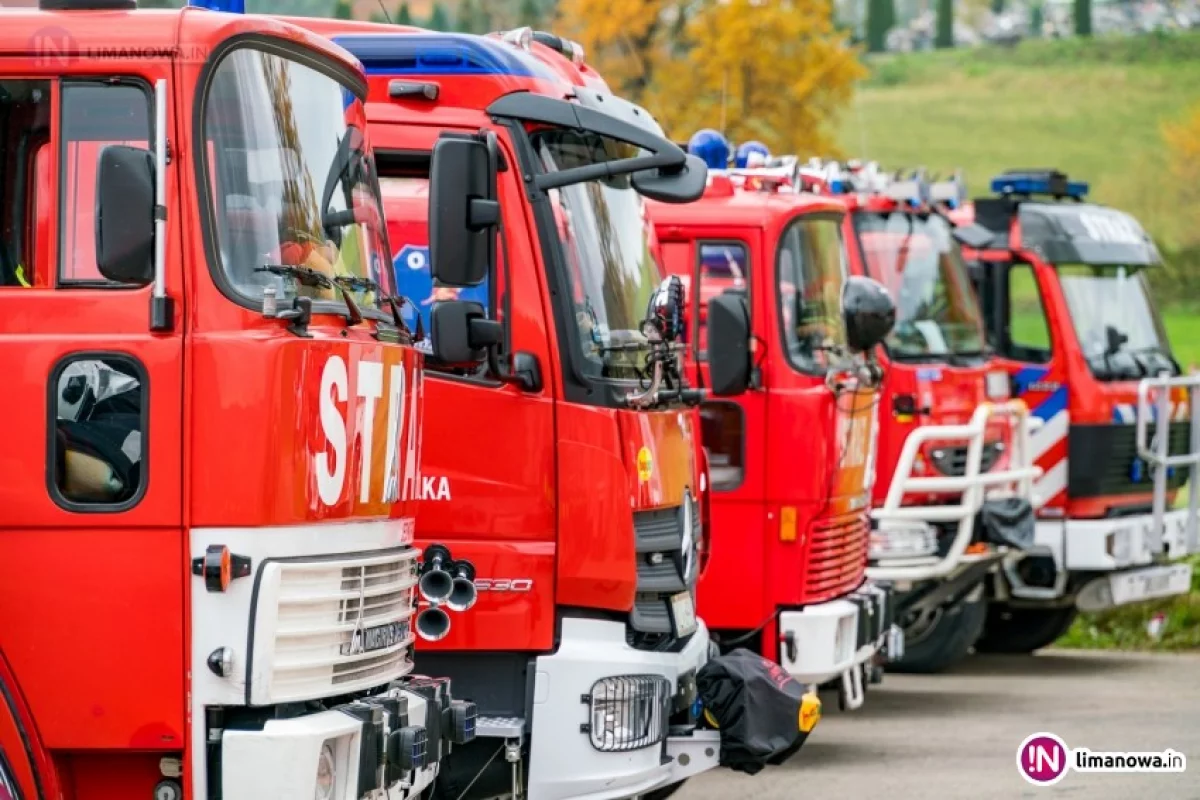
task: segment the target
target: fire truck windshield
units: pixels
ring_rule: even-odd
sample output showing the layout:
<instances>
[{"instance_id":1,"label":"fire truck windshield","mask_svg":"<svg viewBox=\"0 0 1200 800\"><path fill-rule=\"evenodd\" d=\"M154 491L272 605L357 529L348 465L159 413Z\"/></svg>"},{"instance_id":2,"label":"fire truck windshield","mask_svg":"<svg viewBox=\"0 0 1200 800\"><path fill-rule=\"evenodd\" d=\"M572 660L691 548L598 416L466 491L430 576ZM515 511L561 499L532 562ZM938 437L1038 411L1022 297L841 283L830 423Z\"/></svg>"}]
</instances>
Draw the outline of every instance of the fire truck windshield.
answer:
<instances>
[{"instance_id":1,"label":"fire truck windshield","mask_svg":"<svg viewBox=\"0 0 1200 800\"><path fill-rule=\"evenodd\" d=\"M576 319L585 371L596 377L635 378L647 341L640 328L651 296L663 278L651 249L652 229L641 197L633 188L627 175L599 181L590 181L549 191ZM544 171L551 172L638 155L637 148L589 134L559 129L542 129L530 135Z\"/></svg>"},{"instance_id":2,"label":"fire truck windshield","mask_svg":"<svg viewBox=\"0 0 1200 800\"><path fill-rule=\"evenodd\" d=\"M315 312L346 313L338 292L344 288L369 313L377 314L382 294L392 294L392 281L383 215L372 154L366 139L363 103L331 75L280 56L243 47L219 61L203 103L203 129L206 142L206 162L220 269L218 279L250 305L260 303L265 286L273 285L282 299L304 294L313 298ZM326 278L314 286L302 284L287 268L319 272Z\"/></svg>"},{"instance_id":3,"label":"fire truck windshield","mask_svg":"<svg viewBox=\"0 0 1200 800\"><path fill-rule=\"evenodd\" d=\"M1094 373L1101 379L1130 379L1156 374L1163 369L1174 371L1166 338L1152 303L1142 267L1061 264L1056 266L1060 284L1080 346Z\"/></svg>"},{"instance_id":4,"label":"fire truck windshield","mask_svg":"<svg viewBox=\"0 0 1200 800\"><path fill-rule=\"evenodd\" d=\"M898 212L887 214L860 212L854 215L855 226L869 275L884 284L897 300L897 323L886 341L889 353L899 359L952 359L957 356L981 355L985 346L983 322L960 251L951 236L949 224L939 216L931 215L924 219L915 215Z\"/></svg>"}]
</instances>

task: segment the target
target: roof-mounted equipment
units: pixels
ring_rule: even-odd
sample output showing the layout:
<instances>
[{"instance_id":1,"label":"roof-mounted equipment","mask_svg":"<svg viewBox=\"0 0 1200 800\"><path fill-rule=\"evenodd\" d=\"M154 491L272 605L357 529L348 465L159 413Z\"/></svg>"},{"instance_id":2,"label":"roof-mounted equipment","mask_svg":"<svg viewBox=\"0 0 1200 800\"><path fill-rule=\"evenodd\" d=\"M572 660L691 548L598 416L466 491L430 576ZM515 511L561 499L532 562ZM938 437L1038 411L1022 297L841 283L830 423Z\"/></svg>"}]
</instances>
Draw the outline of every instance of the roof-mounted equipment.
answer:
<instances>
[{"instance_id":1,"label":"roof-mounted equipment","mask_svg":"<svg viewBox=\"0 0 1200 800\"><path fill-rule=\"evenodd\" d=\"M1081 203L1090 188L1086 182L1069 180L1066 174L1056 169L1026 169L1010 170L992 179L991 190L998 194L1006 196L1049 196L1059 200L1069 198Z\"/></svg>"}]
</instances>

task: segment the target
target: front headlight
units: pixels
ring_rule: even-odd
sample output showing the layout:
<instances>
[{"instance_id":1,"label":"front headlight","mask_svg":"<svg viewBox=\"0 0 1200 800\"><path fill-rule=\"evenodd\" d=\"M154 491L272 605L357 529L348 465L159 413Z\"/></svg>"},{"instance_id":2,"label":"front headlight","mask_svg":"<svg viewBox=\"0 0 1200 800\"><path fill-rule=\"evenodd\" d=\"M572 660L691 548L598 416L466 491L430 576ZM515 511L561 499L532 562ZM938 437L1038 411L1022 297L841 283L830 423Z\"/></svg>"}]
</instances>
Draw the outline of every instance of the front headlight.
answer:
<instances>
[{"instance_id":1,"label":"front headlight","mask_svg":"<svg viewBox=\"0 0 1200 800\"><path fill-rule=\"evenodd\" d=\"M593 747L603 752L618 752L634 750L658 744L666 737L669 721L672 683L664 677L656 675L634 675L605 678L595 683L589 696L589 723L588 730Z\"/></svg>"},{"instance_id":2,"label":"front headlight","mask_svg":"<svg viewBox=\"0 0 1200 800\"><path fill-rule=\"evenodd\" d=\"M331 800L335 794L337 771L333 740L326 740L323 744L318 762L314 800Z\"/></svg>"},{"instance_id":3,"label":"front headlight","mask_svg":"<svg viewBox=\"0 0 1200 800\"><path fill-rule=\"evenodd\" d=\"M881 529L871 531L869 543L868 558L874 560L890 558L914 558L936 555L938 545L935 530L929 524L908 522L906 523L881 523Z\"/></svg>"}]
</instances>

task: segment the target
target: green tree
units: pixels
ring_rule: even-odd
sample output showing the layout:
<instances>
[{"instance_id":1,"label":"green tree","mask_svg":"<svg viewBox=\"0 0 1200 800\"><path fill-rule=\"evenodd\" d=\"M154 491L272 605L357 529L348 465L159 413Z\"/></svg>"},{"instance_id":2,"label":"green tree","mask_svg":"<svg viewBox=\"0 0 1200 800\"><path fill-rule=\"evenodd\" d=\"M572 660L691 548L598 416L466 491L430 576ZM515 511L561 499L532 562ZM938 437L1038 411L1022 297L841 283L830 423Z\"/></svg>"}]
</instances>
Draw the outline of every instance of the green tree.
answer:
<instances>
[{"instance_id":1,"label":"green tree","mask_svg":"<svg viewBox=\"0 0 1200 800\"><path fill-rule=\"evenodd\" d=\"M452 27L447 9L441 2L434 2L432 9L431 14L426 24L427 28L437 31L451 31Z\"/></svg>"},{"instance_id":2,"label":"green tree","mask_svg":"<svg viewBox=\"0 0 1200 800\"><path fill-rule=\"evenodd\" d=\"M1034 37L1042 37L1042 29L1044 22L1044 9L1041 3L1034 4L1030 11L1030 34Z\"/></svg>"},{"instance_id":3,"label":"green tree","mask_svg":"<svg viewBox=\"0 0 1200 800\"><path fill-rule=\"evenodd\" d=\"M341 19L352 19L352 6L349 0L337 0L334 9L334 18Z\"/></svg>"},{"instance_id":4,"label":"green tree","mask_svg":"<svg viewBox=\"0 0 1200 800\"><path fill-rule=\"evenodd\" d=\"M950 48L954 47L953 30L953 0L938 0L936 10L936 23L935 48Z\"/></svg>"},{"instance_id":5,"label":"green tree","mask_svg":"<svg viewBox=\"0 0 1200 800\"><path fill-rule=\"evenodd\" d=\"M396 24L403 25L414 25L410 7L406 0L400 6L396 15L395 20Z\"/></svg>"},{"instance_id":6,"label":"green tree","mask_svg":"<svg viewBox=\"0 0 1200 800\"><path fill-rule=\"evenodd\" d=\"M868 0L866 27L867 48L869 52L877 53L885 51L887 34L892 24L892 17L894 17L894 7L891 0Z\"/></svg>"},{"instance_id":7,"label":"green tree","mask_svg":"<svg viewBox=\"0 0 1200 800\"><path fill-rule=\"evenodd\" d=\"M1076 36L1092 36L1092 4L1091 0L1074 0L1074 24Z\"/></svg>"},{"instance_id":8,"label":"green tree","mask_svg":"<svg viewBox=\"0 0 1200 800\"><path fill-rule=\"evenodd\" d=\"M521 0L517 12L517 21L518 27L527 26L536 29L540 26L542 15L542 11L537 0Z\"/></svg>"},{"instance_id":9,"label":"green tree","mask_svg":"<svg viewBox=\"0 0 1200 800\"><path fill-rule=\"evenodd\" d=\"M476 0L461 0L458 6L455 17L455 29L462 33L473 33L477 34L487 32L480 29L480 8Z\"/></svg>"}]
</instances>

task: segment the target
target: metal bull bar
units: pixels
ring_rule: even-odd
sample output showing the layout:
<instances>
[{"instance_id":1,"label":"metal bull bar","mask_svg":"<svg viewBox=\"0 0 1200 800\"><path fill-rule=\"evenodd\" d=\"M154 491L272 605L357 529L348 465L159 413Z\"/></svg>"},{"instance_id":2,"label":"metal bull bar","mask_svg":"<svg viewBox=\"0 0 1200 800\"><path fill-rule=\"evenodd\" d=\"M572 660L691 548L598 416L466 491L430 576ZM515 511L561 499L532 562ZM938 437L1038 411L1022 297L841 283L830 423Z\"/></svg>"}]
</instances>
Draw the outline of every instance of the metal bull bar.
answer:
<instances>
[{"instance_id":1,"label":"metal bull bar","mask_svg":"<svg viewBox=\"0 0 1200 800\"><path fill-rule=\"evenodd\" d=\"M972 539L975 519L989 493L994 497L997 493L994 488L1007 484L1015 485L1015 495L1027 499L1036 507L1033 495L1033 481L1043 473L1031 460L1030 433L1041 425L1041 420L1030 416L1027 406L1021 400L1010 400L1004 403L984 403L978 406L968 424L923 426L910 433L905 442L884 505L871 511L881 530L886 530L888 522L913 523L957 522L958 529L952 544L944 556L882 557L878 566L868 567L867 574L873 580L921 581L942 578L950 574L966 559L965 552ZM967 442L966 462L962 476L919 477L912 474L921 445L931 442ZM1007 417L1012 435L1009 469L983 472L981 468L985 434L992 417ZM902 506L904 495L921 492L938 493L962 493L957 504Z\"/></svg>"},{"instance_id":2,"label":"metal bull bar","mask_svg":"<svg viewBox=\"0 0 1200 800\"><path fill-rule=\"evenodd\" d=\"M1164 550L1166 502L1168 471L1172 468L1191 467L1189 499L1185 539L1187 552L1193 553L1200 549L1200 533L1197 526L1198 513L1200 509L1200 494L1196 485L1196 467L1200 465L1200 402L1200 375L1172 377L1166 372L1155 378L1144 378L1139 382L1136 421L1136 442L1138 454L1152 468L1154 485L1153 493L1152 524L1149 546L1152 553L1161 554ZM1188 452L1170 456L1171 390L1177 388L1188 389L1190 406L1190 440ZM1151 390L1156 390L1154 439L1148 443L1146 437L1151 406L1149 396Z\"/></svg>"}]
</instances>

